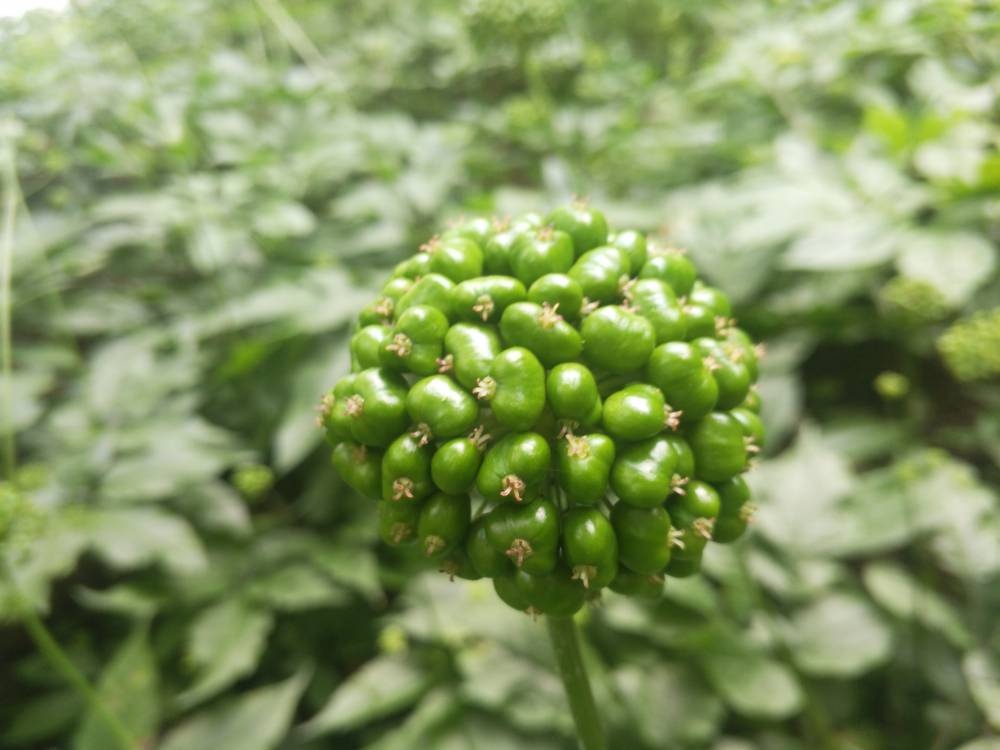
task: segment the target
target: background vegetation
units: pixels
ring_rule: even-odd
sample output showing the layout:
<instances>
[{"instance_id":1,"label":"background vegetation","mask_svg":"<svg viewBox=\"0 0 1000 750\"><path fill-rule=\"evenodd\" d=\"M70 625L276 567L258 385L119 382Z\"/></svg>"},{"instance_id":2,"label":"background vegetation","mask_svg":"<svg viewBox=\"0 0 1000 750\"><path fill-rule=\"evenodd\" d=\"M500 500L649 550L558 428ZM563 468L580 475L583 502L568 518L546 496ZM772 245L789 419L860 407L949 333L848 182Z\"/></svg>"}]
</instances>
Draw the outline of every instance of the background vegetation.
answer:
<instances>
[{"instance_id":1,"label":"background vegetation","mask_svg":"<svg viewBox=\"0 0 1000 750\"><path fill-rule=\"evenodd\" d=\"M0 296L4 313L3 482L0 486L0 747L107 750L106 728L36 650L27 632L37 612L133 735L162 750L268 750L272 748L572 748L571 727L542 626L499 605L488 584L454 582L376 543L372 508L337 481L313 423L317 398L347 366L350 319L385 273L445 221L461 214L506 214L586 195L619 226L636 226L689 249L705 274L734 297L742 324L770 345L762 387L771 446L752 478L761 509L754 534L731 550L711 545L704 579L669 582L663 603L647 606L612 595L586 616L595 686L618 748L993 750L1000 748L1000 586L1000 281L1000 5L972 0L851 0L818 2L601 0L333 1L90 0L64 16L34 15L0 24Z\"/></svg>"}]
</instances>

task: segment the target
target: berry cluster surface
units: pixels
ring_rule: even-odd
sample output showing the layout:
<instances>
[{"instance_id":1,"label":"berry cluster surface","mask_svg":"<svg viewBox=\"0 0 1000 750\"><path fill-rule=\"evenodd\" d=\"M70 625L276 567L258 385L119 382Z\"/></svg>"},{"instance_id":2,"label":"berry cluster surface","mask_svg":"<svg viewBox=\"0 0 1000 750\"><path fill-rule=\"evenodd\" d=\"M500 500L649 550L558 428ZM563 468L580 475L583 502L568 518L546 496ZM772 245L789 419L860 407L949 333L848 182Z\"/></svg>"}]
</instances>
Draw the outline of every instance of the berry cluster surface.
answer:
<instances>
[{"instance_id":1,"label":"berry cluster surface","mask_svg":"<svg viewBox=\"0 0 1000 750\"><path fill-rule=\"evenodd\" d=\"M679 250L654 248L640 231L610 231L602 212L577 202L544 214L528 213L507 222L481 218L462 221L425 243L418 253L398 265L376 300L362 310L351 343L352 370L322 400L320 421L333 448L332 464L348 486L378 502L379 535L389 546L413 545L449 575L469 579L490 578L500 599L518 610L551 615L570 615L606 587L623 594L654 598L662 592L664 577L696 575L707 542L729 543L743 535L753 509L744 476L764 439L756 388L760 349L734 321L725 293L701 281L689 257Z\"/></svg>"}]
</instances>

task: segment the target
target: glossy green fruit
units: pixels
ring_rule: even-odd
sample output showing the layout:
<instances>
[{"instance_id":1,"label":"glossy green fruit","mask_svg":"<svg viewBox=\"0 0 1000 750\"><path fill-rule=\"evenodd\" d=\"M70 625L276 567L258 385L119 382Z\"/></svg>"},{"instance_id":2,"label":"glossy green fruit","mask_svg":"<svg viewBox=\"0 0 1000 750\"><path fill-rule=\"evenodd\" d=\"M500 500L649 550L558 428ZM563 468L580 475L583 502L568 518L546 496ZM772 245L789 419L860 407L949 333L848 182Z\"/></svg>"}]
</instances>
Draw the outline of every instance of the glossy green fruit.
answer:
<instances>
[{"instance_id":1,"label":"glossy green fruit","mask_svg":"<svg viewBox=\"0 0 1000 750\"><path fill-rule=\"evenodd\" d=\"M340 378L331 391L322 397L320 405L320 423L325 431L325 437L330 445L335 445L342 441L349 441L353 439L352 422L353 403L348 401L354 394L355 373Z\"/></svg>"},{"instance_id":2,"label":"glossy green fruit","mask_svg":"<svg viewBox=\"0 0 1000 750\"><path fill-rule=\"evenodd\" d=\"M698 273L693 264L686 255L678 251L667 251L661 254L654 255L647 260L639 273L639 278L652 278L661 280L667 283L678 297L686 295L691 291Z\"/></svg>"},{"instance_id":3,"label":"glossy green fruit","mask_svg":"<svg viewBox=\"0 0 1000 750\"><path fill-rule=\"evenodd\" d=\"M486 537L493 549L507 557L513 567L531 573L545 573L553 570L557 564L559 544L559 524L558 509L550 500L539 498L530 503L519 505L507 504L496 507L485 516Z\"/></svg>"},{"instance_id":4,"label":"glossy green fruit","mask_svg":"<svg viewBox=\"0 0 1000 750\"><path fill-rule=\"evenodd\" d=\"M672 410L680 411L682 424L701 419L714 408L718 399L718 386L697 348L685 342L670 342L656 347L649 358L645 372L645 380L659 388Z\"/></svg>"},{"instance_id":5,"label":"glossy green fruit","mask_svg":"<svg viewBox=\"0 0 1000 750\"><path fill-rule=\"evenodd\" d=\"M481 432L473 437L463 437L455 438L444 443L434 452L430 467L431 477L435 486L444 492L456 494L468 491L474 484L482 461L485 443Z\"/></svg>"},{"instance_id":6,"label":"glossy green fruit","mask_svg":"<svg viewBox=\"0 0 1000 750\"><path fill-rule=\"evenodd\" d=\"M686 437L694 455L697 477L710 482L722 482L742 472L746 468L747 454L742 427L736 419L724 412L712 412L690 427Z\"/></svg>"},{"instance_id":7,"label":"glossy green fruit","mask_svg":"<svg viewBox=\"0 0 1000 750\"><path fill-rule=\"evenodd\" d=\"M669 511L674 525L677 530L675 548L672 555L672 560L700 558L707 543L711 540L715 521L714 518L694 514L681 507L671 504Z\"/></svg>"},{"instance_id":8,"label":"glossy green fruit","mask_svg":"<svg viewBox=\"0 0 1000 750\"><path fill-rule=\"evenodd\" d=\"M508 346L521 346L532 352L546 368L578 358L582 351L582 340L578 331L568 323L563 318L554 308L547 305L541 306L531 302L517 302L506 309L500 323L501 336Z\"/></svg>"},{"instance_id":9,"label":"glossy green fruit","mask_svg":"<svg viewBox=\"0 0 1000 750\"><path fill-rule=\"evenodd\" d=\"M655 333L651 323L644 318L619 306L605 306L595 311L584 319L581 329L584 342L584 358L596 367L609 373L627 373L639 371L645 366L655 345Z\"/></svg>"},{"instance_id":10,"label":"glossy green fruit","mask_svg":"<svg viewBox=\"0 0 1000 750\"><path fill-rule=\"evenodd\" d=\"M717 319L712 309L706 305L689 302L682 307L687 341L703 337L711 337L715 335L717 326Z\"/></svg>"},{"instance_id":11,"label":"glossy green fruit","mask_svg":"<svg viewBox=\"0 0 1000 750\"><path fill-rule=\"evenodd\" d=\"M381 473L382 451L355 443L342 442L333 448L331 460L338 474L350 487L360 494L369 498L376 499L381 496Z\"/></svg>"},{"instance_id":12,"label":"glossy green fruit","mask_svg":"<svg viewBox=\"0 0 1000 750\"><path fill-rule=\"evenodd\" d=\"M402 503L380 500L377 505L378 532L382 541L393 547L414 542L417 538L417 530L421 509L421 503Z\"/></svg>"},{"instance_id":13,"label":"glossy green fruit","mask_svg":"<svg viewBox=\"0 0 1000 750\"><path fill-rule=\"evenodd\" d=\"M676 456L676 473L681 477L691 477L695 475L695 466L694 455L687 441L680 435L676 433L670 432L660 436L669 446L671 450Z\"/></svg>"},{"instance_id":14,"label":"glossy green fruit","mask_svg":"<svg viewBox=\"0 0 1000 750\"><path fill-rule=\"evenodd\" d=\"M735 361L742 362L748 370L752 383L757 381L759 374L759 359L764 347L755 344L745 331L734 326L728 326L725 331L725 346L728 356Z\"/></svg>"},{"instance_id":15,"label":"glossy green fruit","mask_svg":"<svg viewBox=\"0 0 1000 750\"><path fill-rule=\"evenodd\" d=\"M586 299L593 302L609 303L620 297L629 277L629 262L627 253L619 248L605 245L588 251L581 256L568 271L568 276L576 281L580 286Z\"/></svg>"},{"instance_id":16,"label":"glossy green fruit","mask_svg":"<svg viewBox=\"0 0 1000 750\"><path fill-rule=\"evenodd\" d=\"M437 558L444 556L464 541L470 522L470 497L466 494L452 495L438 492L425 501L420 511L417 528L418 540L426 556Z\"/></svg>"},{"instance_id":17,"label":"glossy green fruit","mask_svg":"<svg viewBox=\"0 0 1000 750\"><path fill-rule=\"evenodd\" d=\"M381 296L364 307L358 315L358 324L361 328L373 325L384 325L391 326L395 311L396 301L386 296ZM408 283L411 280L405 279Z\"/></svg>"},{"instance_id":18,"label":"glossy green fruit","mask_svg":"<svg viewBox=\"0 0 1000 750\"><path fill-rule=\"evenodd\" d=\"M671 496L668 506L677 515L684 514L694 518L713 519L718 516L721 506L720 496L713 486L700 480L694 480L688 482L684 487L682 493L678 493Z\"/></svg>"},{"instance_id":19,"label":"glossy green fruit","mask_svg":"<svg viewBox=\"0 0 1000 750\"><path fill-rule=\"evenodd\" d=\"M421 443L419 438L404 433L391 443L383 455L381 471L382 499L386 501L407 502L418 502L432 493L434 488L431 479L431 462L432 452L429 446Z\"/></svg>"},{"instance_id":20,"label":"glossy green fruit","mask_svg":"<svg viewBox=\"0 0 1000 750\"><path fill-rule=\"evenodd\" d=\"M620 501L612 509L610 520L618 541L620 563L635 573L650 575L661 573L669 562L677 537L672 529L670 514L661 506L639 508Z\"/></svg>"},{"instance_id":21,"label":"glossy green fruit","mask_svg":"<svg viewBox=\"0 0 1000 750\"><path fill-rule=\"evenodd\" d=\"M527 286L546 274L567 272L573 264L574 258L573 244L569 234L547 227L531 233L521 235L515 243L511 257L514 276Z\"/></svg>"},{"instance_id":22,"label":"glossy green fruit","mask_svg":"<svg viewBox=\"0 0 1000 750\"><path fill-rule=\"evenodd\" d=\"M643 383L633 383L607 397L604 402L602 416L604 430L618 442L636 442L653 436L669 428L676 429L678 423L677 418L672 411L666 408L663 394L657 387Z\"/></svg>"},{"instance_id":23,"label":"glossy green fruit","mask_svg":"<svg viewBox=\"0 0 1000 750\"><path fill-rule=\"evenodd\" d=\"M560 207L553 210L545 217L544 223L568 234L571 238L576 255L580 256L587 251L606 242L608 233L607 223L603 213L580 202L568 206Z\"/></svg>"},{"instance_id":24,"label":"glossy green fruit","mask_svg":"<svg viewBox=\"0 0 1000 750\"><path fill-rule=\"evenodd\" d=\"M735 476L723 482L716 484L715 488L720 499L720 510L715 522L713 532L713 541L720 543L730 543L741 537L745 532L755 509L751 502L751 492L745 480L740 476Z\"/></svg>"},{"instance_id":25,"label":"glossy green fruit","mask_svg":"<svg viewBox=\"0 0 1000 750\"><path fill-rule=\"evenodd\" d=\"M502 601L513 609L529 613L535 613L528 595L518 584L518 577L516 571L507 574L494 577L493 582L495 592Z\"/></svg>"},{"instance_id":26,"label":"glossy green fruit","mask_svg":"<svg viewBox=\"0 0 1000 750\"><path fill-rule=\"evenodd\" d=\"M608 239L608 244L623 250L627 254L631 271L636 275L644 266L647 259L647 242L644 235L634 230L626 230L613 234Z\"/></svg>"},{"instance_id":27,"label":"glossy green fruit","mask_svg":"<svg viewBox=\"0 0 1000 750\"><path fill-rule=\"evenodd\" d=\"M666 570L666 575L670 577L679 578L687 578L695 575L701 570L702 552L687 557L675 556L671 561Z\"/></svg>"},{"instance_id":28,"label":"glossy green fruit","mask_svg":"<svg viewBox=\"0 0 1000 750\"><path fill-rule=\"evenodd\" d=\"M531 432L507 434L489 448L484 457L476 479L477 489L486 500L491 502L512 501L519 503L529 501L539 494L547 477L551 456L549 445L541 435Z\"/></svg>"},{"instance_id":29,"label":"glossy green fruit","mask_svg":"<svg viewBox=\"0 0 1000 750\"><path fill-rule=\"evenodd\" d=\"M602 413L602 406L597 384L589 368L579 363L565 363L556 366L550 370L546 379L546 393L549 406L557 419L568 421L577 425L589 426L599 423Z\"/></svg>"},{"instance_id":30,"label":"glossy green fruit","mask_svg":"<svg viewBox=\"0 0 1000 750\"><path fill-rule=\"evenodd\" d=\"M507 308L513 304L527 299L527 292L523 283L512 277L500 275L492 275L465 280L455 286L451 293L451 307L457 319L475 323L498 322Z\"/></svg>"},{"instance_id":31,"label":"glossy green fruit","mask_svg":"<svg viewBox=\"0 0 1000 750\"><path fill-rule=\"evenodd\" d=\"M752 386L746 397L740 406L759 415L761 410L761 400L759 391L756 386Z\"/></svg>"},{"instance_id":32,"label":"glossy green fruit","mask_svg":"<svg viewBox=\"0 0 1000 750\"><path fill-rule=\"evenodd\" d=\"M489 375L492 364L502 349L500 338L497 332L492 326L470 323L457 323L448 330L444 340L445 359L439 367L439 371L450 372L463 387L470 391L474 389L479 381Z\"/></svg>"},{"instance_id":33,"label":"glossy green fruit","mask_svg":"<svg viewBox=\"0 0 1000 750\"><path fill-rule=\"evenodd\" d=\"M614 529L606 517L596 508L572 508L563 515L562 524L562 548L565 561L571 570L572 578L581 582L586 590L595 591L608 585L615 576L618 568L618 544Z\"/></svg>"},{"instance_id":34,"label":"glossy green fruit","mask_svg":"<svg viewBox=\"0 0 1000 750\"><path fill-rule=\"evenodd\" d=\"M410 280L414 280L427 275L430 271L430 256L425 253L418 253L399 263L394 269L393 274L393 278L405 278Z\"/></svg>"},{"instance_id":35,"label":"glossy green fruit","mask_svg":"<svg viewBox=\"0 0 1000 750\"><path fill-rule=\"evenodd\" d=\"M489 522L489 513L473 521L468 532L465 547L466 554L477 572L484 577L494 578L510 575L516 567L506 554L505 549L498 550L490 543L487 532L487 526Z\"/></svg>"},{"instance_id":36,"label":"glossy green fruit","mask_svg":"<svg viewBox=\"0 0 1000 750\"><path fill-rule=\"evenodd\" d=\"M422 246L421 250L430 256L429 270L433 273L437 273L450 279L456 283L481 276L483 271L483 254L477 242L461 236L448 236L450 237L434 238Z\"/></svg>"},{"instance_id":37,"label":"glossy green fruit","mask_svg":"<svg viewBox=\"0 0 1000 750\"><path fill-rule=\"evenodd\" d=\"M617 576L608 586L611 590L622 595L635 597L644 600L655 601L662 597L665 580L663 575L647 575L639 574L620 566Z\"/></svg>"},{"instance_id":38,"label":"glossy green fruit","mask_svg":"<svg viewBox=\"0 0 1000 750\"><path fill-rule=\"evenodd\" d=\"M444 340L449 328L448 320L440 310L429 305L416 305L408 308L399 315L393 328L390 340L380 349L380 364L388 369L411 372L420 375L429 375L437 372L443 352Z\"/></svg>"},{"instance_id":39,"label":"glossy green fruit","mask_svg":"<svg viewBox=\"0 0 1000 750\"><path fill-rule=\"evenodd\" d=\"M472 241L481 246L492 237L495 231L495 221L485 217L475 217L469 218L461 217L449 225L449 229L441 235L442 240L454 237L462 237Z\"/></svg>"},{"instance_id":40,"label":"glossy green fruit","mask_svg":"<svg viewBox=\"0 0 1000 750\"><path fill-rule=\"evenodd\" d=\"M611 474L611 487L622 501L637 507L648 508L662 504L673 489L681 484L683 478L677 472L678 456L670 441L661 435L619 448Z\"/></svg>"},{"instance_id":41,"label":"glossy green fruit","mask_svg":"<svg viewBox=\"0 0 1000 750\"><path fill-rule=\"evenodd\" d=\"M547 305L555 310L567 320L576 321L579 317L583 302L583 291L579 284L568 275L561 273L550 273L539 278L533 283L528 291L528 300L539 305Z\"/></svg>"},{"instance_id":42,"label":"glossy green fruit","mask_svg":"<svg viewBox=\"0 0 1000 750\"><path fill-rule=\"evenodd\" d=\"M508 577L503 577L494 581L498 595L509 605L517 609L522 609L530 613L561 617L571 616L583 606L586 598L586 591L579 580L572 580L572 574L561 565L549 573L534 574L521 570Z\"/></svg>"},{"instance_id":43,"label":"glossy green fruit","mask_svg":"<svg viewBox=\"0 0 1000 750\"><path fill-rule=\"evenodd\" d=\"M386 282L381 291L382 297L390 299L394 302L398 302L406 292L412 288L414 281L408 278L402 277L398 278L391 278Z\"/></svg>"},{"instance_id":44,"label":"glossy green fruit","mask_svg":"<svg viewBox=\"0 0 1000 750\"><path fill-rule=\"evenodd\" d=\"M512 273L512 258L514 245L523 232L508 228L496 233L482 245L484 260L484 273L490 275L508 275Z\"/></svg>"},{"instance_id":45,"label":"glossy green fruit","mask_svg":"<svg viewBox=\"0 0 1000 750\"><path fill-rule=\"evenodd\" d=\"M500 423L513 430L521 431L531 429L539 419L545 406L545 371L536 356L523 347L512 347L501 352L492 363L489 376L479 380L472 394L487 403Z\"/></svg>"},{"instance_id":46,"label":"glossy green fruit","mask_svg":"<svg viewBox=\"0 0 1000 750\"><path fill-rule=\"evenodd\" d=\"M406 398L406 407L410 417L416 425L416 431L425 443L431 440L444 440L470 432L476 423L479 409L475 399L449 377L445 375L433 375L419 381L412 386Z\"/></svg>"},{"instance_id":47,"label":"glossy green fruit","mask_svg":"<svg viewBox=\"0 0 1000 750\"><path fill-rule=\"evenodd\" d=\"M758 453L765 443L765 430L763 422L758 414L745 407L737 407L729 411L730 415L740 423L744 435L748 453L753 454Z\"/></svg>"},{"instance_id":48,"label":"glossy green fruit","mask_svg":"<svg viewBox=\"0 0 1000 750\"><path fill-rule=\"evenodd\" d=\"M715 316L726 318L732 315L732 310L730 302L727 296L719 289L699 283L695 283L692 289L688 294L688 301L693 304L703 305L711 310Z\"/></svg>"},{"instance_id":49,"label":"glossy green fruit","mask_svg":"<svg viewBox=\"0 0 1000 750\"><path fill-rule=\"evenodd\" d=\"M406 411L407 387L402 377L383 368L370 368L354 375L350 394L344 401L343 409L349 419L352 437L357 442L372 446L380 447L388 445L405 429L409 421Z\"/></svg>"},{"instance_id":50,"label":"glossy green fruit","mask_svg":"<svg viewBox=\"0 0 1000 750\"><path fill-rule=\"evenodd\" d=\"M571 502L578 505L591 505L598 502L605 497L616 452L614 441L606 435L599 433L578 436L570 433L556 441L557 472L559 484Z\"/></svg>"},{"instance_id":51,"label":"glossy green fruit","mask_svg":"<svg viewBox=\"0 0 1000 750\"><path fill-rule=\"evenodd\" d=\"M713 338L700 338L691 343L699 350L707 364L718 387L716 410L727 410L739 405L747 396L751 383L749 371L744 364L731 358L726 349L719 341Z\"/></svg>"},{"instance_id":52,"label":"glossy green fruit","mask_svg":"<svg viewBox=\"0 0 1000 750\"><path fill-rule=\"evenodd\" d=\"M483 577L475 567L462 545L458 545L440 559L439 571L448 575L450 582L458 578L465 580L478 580Z\"/></svg>"},{"instance_id":53,"label":"glossy green fruit","mask_svg":"<svg viewBox=\"0 0 1000 750\"><path fill-rule=\"evenodd\" d=\"M663 577L696 575L708 541L730 542L744 534L753 506L743 477L765 438L755 384L762 350L735 322L727 295L697 279L693 263L679 252L656 250L639 231L609 229L601 212L576 204L542 216L531 212L511 220L461 219L397 268L376 299L362 310L350 341L350 371L321 399L319 419L339 474L353 489L378 500L379 535L389 545L415 543L452 579L491 578L502 601L532 614L571 615L605 588L653 600L663 594Z\"/></svg>"},{"instance_id":54,"label":"glossy green fruit","mask_svg":"<svg viewBox=\"0 0 1000 750\"><path fill-rule=\"evenodd\" d=\"M372 324L362 328L353 335L350 346L352 361L352 368L355 372L372 367L378 367L381 361L380 356L381 349L389 343L392 336L391 329L388 325Z\"/></svg>"},{"instance_id":55,"label":"glossy green fruit","mask_svg":"<svg viewBox=\"0 0 1000 750\"><path fill-rule=\"evenodd\" d=\"M451 321L454 315L451 306L454 282L442 275L434 273L428 273L419 278L413 285L395 304L395 315L397 320L405 310L418 305L426 305L437 308Z\"/></svg>"},{"instance_id":56,"label":"glossy green fruit","mask_svg":"<svg viewBox=\"0 0 1000 750\"><path fill-rule=\"evenodd\" d=\"M625 291L628 301L638 314L650 321L653 327L657 345L670 341L683 341L686 334L686 323L684 315L674 293L667 283L657 279L638 279Z\"/></svg>"}]
</instances>

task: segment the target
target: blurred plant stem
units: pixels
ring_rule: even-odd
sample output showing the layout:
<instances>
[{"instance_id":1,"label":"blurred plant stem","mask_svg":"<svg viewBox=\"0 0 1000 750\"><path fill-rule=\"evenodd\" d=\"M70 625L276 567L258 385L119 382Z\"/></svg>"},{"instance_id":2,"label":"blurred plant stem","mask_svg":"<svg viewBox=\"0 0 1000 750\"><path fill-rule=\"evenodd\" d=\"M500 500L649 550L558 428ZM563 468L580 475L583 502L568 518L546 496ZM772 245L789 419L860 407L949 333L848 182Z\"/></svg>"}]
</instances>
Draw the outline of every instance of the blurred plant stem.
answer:
<instances>
[{"instance_id":1,"label":"blurred plant stem","mask_svg":"<svg viewBox=\"0 0 1000 750\"><path fill-rule=\"evenodd\" d=\"M582 660L576 625L572 617L550 617L545 618L557 663L576 726L581 747L585 750L607 750L606 740L585 667Z\"/></svg>"},{"instance_id":2,"label":"blurred plant stem","mask_svg":"<svg viewBox=\"0 0 1000 750\"><path fill-rule=\"evenodd\" d=\"M15 617L21 622L41 653L68 684L81 698L86 706L98 716L115 739L116 746L123 750L139 750L140 745L131 737L126 727L102 700L95 689L72 661L30 604L21 594L16 581L4 560L0 559L0 579L7 582L15 598Z\"/></svg>"},{"instance_id":3,"label":"blurred plant stem","mask_svg":"<svg viewBox=\"0 0 1000 750\"><path fill-rule=\"evenodd\" d=\"M14 229L18 192L13 142L6 142L1 153L3 176L3 222L0 237L0 369L2 373L0 399L2 442L4 476L9 480L13 480L16 457L13 420L12 371L11 299L11 283Z\"/></svg>"},{"instance_id":4,"label":"blurred plant stem","mask_svg":"<svg viewBox=\"0 0 1000 750\"><path fill-rule=\"evenodd\" d=\"M3 465L5 478L12 481L15 474L17 461L13 420L12 373L11 286L12 262L14 247L14 232L20 188L17 176L13 138L2 144L0 155L0 167L2 171L2 231L0 235L0 371L2 378L0 397ZM124 725L107 707L87 679L76 667L30 604L21 595L17 582L4 560L0 557L0 579L7 582L15 598L17 618L23 625L41 653L76 692L84 702L105 724L118 745L124 750L136 750L138 744L133 741Z\"/></svg>"},{"instance_id":5,"label":"blurred plant stem","mask_svg":"<svg viewBox=\"0 0 1000 750\"><path fill-rule=\"evenodd\" d=\"M322 79L330 68L326 59L309 36L282 4L277 0L257 0L258 5L271 21L288 44L303 61L313 74Z\"/></svg>"}]
</instances>

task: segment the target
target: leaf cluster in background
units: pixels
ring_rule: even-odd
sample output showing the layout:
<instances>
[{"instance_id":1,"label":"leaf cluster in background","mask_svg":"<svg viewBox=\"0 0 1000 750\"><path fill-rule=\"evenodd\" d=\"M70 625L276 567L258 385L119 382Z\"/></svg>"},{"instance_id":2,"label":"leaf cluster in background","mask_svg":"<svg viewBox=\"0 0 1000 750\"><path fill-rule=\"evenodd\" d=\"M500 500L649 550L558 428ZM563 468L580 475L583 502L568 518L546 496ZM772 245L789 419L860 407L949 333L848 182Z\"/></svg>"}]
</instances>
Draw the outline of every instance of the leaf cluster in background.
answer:
<instances>
[{"instance_id":1,"label":"leaf cluster in background","mask_svg":"<svg viewBox=\"0 0 1000 750\"><path fill-rule=\"evenodd\" d=\"M688 248L704 274L733 297L742 325L770 344L761 386L771 447L752 479L761 507L755 533L733 549L712 549L705 580L670 581L663 602L649 607L612 595L588 614L588 659L616 747L733 750L863 749L996 750L1000 745L1000 598L1000 387L1000 124L1000 6L956 0L781 2L435 0L431 2L88 0L67 14L0 21L0 191L18 213L11 244L14 350L4 432L16 436L16 464L0 487L0 551L11 574L0 586L0 746L107 749L106 730L38 656L17 621L20 608L35 607L131 732L164 750L307 748L572 748L572 729L541 626L499 605L488 584L455 582L376 542L372 509L336 479L314 423L317 398L348 366L347 338L354 315L393 263L414 251L434 226L464 214L505 214L586 194L608 209L609 219Z\"/></svg>"}]
</instances>

